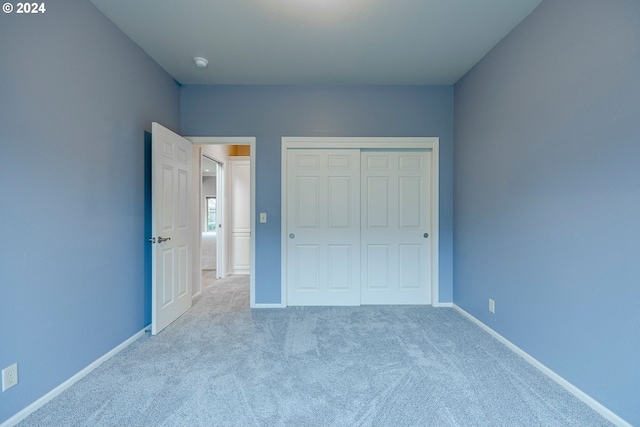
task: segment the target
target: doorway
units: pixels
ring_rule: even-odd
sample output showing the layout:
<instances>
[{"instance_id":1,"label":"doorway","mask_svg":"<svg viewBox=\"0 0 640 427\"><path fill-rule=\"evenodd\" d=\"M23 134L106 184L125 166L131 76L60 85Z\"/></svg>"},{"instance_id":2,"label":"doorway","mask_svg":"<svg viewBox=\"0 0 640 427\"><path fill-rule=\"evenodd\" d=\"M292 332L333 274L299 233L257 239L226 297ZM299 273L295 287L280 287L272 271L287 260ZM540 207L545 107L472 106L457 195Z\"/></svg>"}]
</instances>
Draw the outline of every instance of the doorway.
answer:
<instances>
[{"instance_id":1,"label":"doorway","mask_svg":"<svg viewBox=\"0 0 640 427\"><path fill-rule=\"evenodd\" d=\"M216 238L217 247L216 254L216 277L220 278L232 273L230 269L230 227L226 225L230 220L230 210L232 205L230 184L231 180L230 173L232 161L241 159L248 162L248 200L245 204L248 210L249 234L247 248L249 253L246 271L250 277L250 306L255 307L255 233L250 231L255 229L255 137L184 137L194 144L193 156L195 165L200 169L194 172L194 187L201 190L203 167L200 162L203 156L217 163L215 206ZM193 227L195 231L193 238L195 251L192 264L193 292L194 297L202 292L203 275L201 246L203 232L206 223L205 206L209 203L199 190L200 197L195 197L192 203L191 216L193 223L200 226Z\"/></svg>"}]
</instances>

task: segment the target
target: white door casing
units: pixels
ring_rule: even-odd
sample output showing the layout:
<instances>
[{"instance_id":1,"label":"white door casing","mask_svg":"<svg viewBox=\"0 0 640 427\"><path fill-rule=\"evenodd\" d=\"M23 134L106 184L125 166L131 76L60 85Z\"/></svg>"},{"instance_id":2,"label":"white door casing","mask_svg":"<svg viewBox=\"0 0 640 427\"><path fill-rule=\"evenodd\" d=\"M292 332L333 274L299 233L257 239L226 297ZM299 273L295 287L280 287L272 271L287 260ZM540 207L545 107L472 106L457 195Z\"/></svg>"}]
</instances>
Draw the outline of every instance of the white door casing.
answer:
<instances>
[{"instance_id":1,"label":"white door casing","mask_svg":"<svg viewBox=\"0 0 640 427\"><path fill-rule=\"evenodd\" d=\"M289 156L289 151L296 149L312 150L317 149L354 149L365 152L369 150L395 151L398 156L407 150L423 150L419 160L410 158L404 160L404 167L410 166L418 161L425 173L417 177L413 173L406 175L407 170L401 174L399 168L389 182L395 180L395 187L402 186L401 192L404 196L396 197L397 211L396 217L403 221L402 226L397 228L398 233L393 233L395 241L381 243L388 246L391 255L396 250L395 261L388 260L384 262L392 262L404 268L396 268L394 281L388 280L373 282L382 291L382 283L398 290L419 294L420 298L407 302L407 298L396 297L376 302L372 295L361 294L362 303L373 304L377 303L396 304L430 304L439 307L438 275L439 227L438 223L439 199L438 195L439 185L439 141L437 137L383 138L367 137L282 137L282 261L281 291L282 305L295 305L290 299L290 287L293 280L291 269L290 250L288 231L291 213L289 208L290 174L289 170L292 166ZM402 234L412 228L421 230L417 235L422 241L403 240ZM361 268L365 274L359 279L365 288L363 277L380 272L370 269L372 264L368 263ZM329 301L324 305L339 305L344 303ZM361 203L369 203L368 198L363 195ZM362 223L363 234L367 234L364 223ZM367 236L364 240L358 243L359 247L363 246ZM378 199L370 199L378 204L382 202ZM419 222L414 215L419 211ZM363 218L369 221L368 215L363 214ZM377 255L373 249L372 257ZM360 203L357 208L360 213ZM367 261L362 258L359 262Z\"/></svg>"},{"instance_id":2,"label":"white door casing","mask_svg":"<svg viewBox=\"0 0 640 427\"><path fill-rule=\"evenodd\" d=\"M225 221L226 197L226 193L224 190L224 185L225 181L224 176L225 169L222 163L216 160L216 174L217 178L216 183L217 205L217 231L216 250L217 254L216 261L216 278L218 279L223 278L226 274L225 262L226 260L224 249L227 240L224 237L224 232L221 225Z\"/></svg>"},{"instance_id":3,"label":"white door casing","mask_svg":"<svg viewBox=\"0 0 640 427\"><path fill-rule=\"evenodd\" d=\"M358 206L360 202L360 155L358 150L308 150L290 149L288 153L287 227L288 305L358 305L360 300L359 261L360 221Z\"/></svg>"},{"instance_id":4,"label":"white door casing","mask_svg":"<svg viewBox=\"0 0 640 427\"><path fill-rule=\"evenodd\" d=\"M251 180L250 169L250 161L246 159L237 158L229 161L230 209L230 239L229 243L230 267L231 274L250 274L251 232L250 199L250 184Z\"/></svg>"},{"instance_id":5,"label":"white door casing","mask_svg":"<svg viewBox=\"0 0 640 427\"><path fill-rule=\"evenodd\" d=\"M361 184L362 188L361 211L361 261L362 265L361 304L431 304L430 246L428 240L431 230L429 202L430 198L429 171L431 153L426 150L364 150L361 154Z\"/></svg>"},{"instance_id":6,"label":"white door casing","mask_svg":"<svg viewBox=\"0 0 640 427\"><path fill-rule=\"evenodd\" d=\"M192 298L191 279L189 274L192 252L189 206L191 198L191 177L192 171L191 158L191 143L169 130L154 122L152 126L152 227L154 246L152 253L152 335L157 334L191 307Z\"/></svg>"}]
</instances>

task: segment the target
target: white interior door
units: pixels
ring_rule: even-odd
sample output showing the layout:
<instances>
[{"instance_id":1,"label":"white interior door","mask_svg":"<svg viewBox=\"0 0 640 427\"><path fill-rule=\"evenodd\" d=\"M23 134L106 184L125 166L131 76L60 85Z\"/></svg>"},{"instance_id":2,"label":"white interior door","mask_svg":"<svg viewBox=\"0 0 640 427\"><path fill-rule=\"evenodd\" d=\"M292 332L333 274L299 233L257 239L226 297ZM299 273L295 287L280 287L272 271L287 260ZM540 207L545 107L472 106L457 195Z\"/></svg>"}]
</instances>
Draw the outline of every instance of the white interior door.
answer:
<instances>
[{"instance_id":1,"label":"white interior door","mask_svg":"<svg viewBox=\"0 0 640 427\"><path fill-rule=\"evenodd\" d=\"M361 212L362 216L361 239L362 281L361 304L431 304L431 257L429 240L430 228L430 150L377 151L363 150L361 156L361 177L362 189Z\"/></svg>"},{"instance_id":2,"label":"white interior door","mask_svg":"<svg viewBox=\"0 0 640 427\"><path fill-rule=\"evenodd\" d=\"M217 270L217 265L218 253L217 249L218 233L217 227L218 223L218 196L217 187L218 178L217 173L218 167L218 163L203 154L200 158L201 168L201 186L200 201L201 209L200 224L201 236L200 252L201 270Z\"/></svg>"},{"instance_id":3,"label":"white interior door","mask_svg":"<svg viewBox=\"0 0 640 427\"><path fill-rule=\"evenodd\" d=\"M251 251L250 244L251 239L250 194L250 184L251 180L250 171L250 160L231 160L230 163L230 225L230 255L231 267L230 269L232 274L249 274L250 270L250 255Z\"/></svg>"},{"instance_id":4,"label":"white interior door","mask_svg":"<svg viewBox=\"0 0 640 427\"><path fill-rule=\"evenodd\" d=\"M152 252L152 335L157 334L191 307L192 298L191 281L189 274L192 251L190 223L188 209L191 197L191 143L155 122L152 125L152 224L154 248Z\"/></svg>"},{"instance_id":5,"label":"white interior door","mask_svg":"<svg viewBox=\"0 0 640 427\"><path fill-rule=\"evenodd\" d=\"M360 155L359 150L331 150L289 149L287 155L287 229L287 305L358 305L360 301L359 257L360 227Z\"/></svg>"}]
</instances>

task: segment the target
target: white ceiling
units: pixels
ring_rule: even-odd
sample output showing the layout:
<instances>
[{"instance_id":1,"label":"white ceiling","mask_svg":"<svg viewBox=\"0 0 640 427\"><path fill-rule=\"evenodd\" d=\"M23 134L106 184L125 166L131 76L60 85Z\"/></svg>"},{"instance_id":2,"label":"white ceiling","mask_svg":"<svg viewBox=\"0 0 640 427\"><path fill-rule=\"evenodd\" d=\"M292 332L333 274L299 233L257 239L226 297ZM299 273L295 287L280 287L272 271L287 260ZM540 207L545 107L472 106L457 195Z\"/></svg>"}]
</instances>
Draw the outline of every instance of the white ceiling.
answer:
<instances>
[{"instance_id":1,"label":"white ceiling","mask_svg":"<svg viewBox=\"0 0 640 427\"><path fill-rule=\"evenodd\" d=\"M216 171L217 163L212 160L204 156L202 156L202 165L201 163L202 171L202 175L205 176L216 176Z\"/></svg>"},{"instance_id":2,"label":"white ceiling","mask_svg":"<svg viewBox=\"0 0 640 427\"><path fill-rule=\"evenodd\" d=\"M461 77L536 7L542 0L187 0L91 0L96 6L181 84L271 84L275 85L374 84L453 84ZM210 60L207 69L196 69L193 60L198 55Z\"/></svg>"}]
</instances>

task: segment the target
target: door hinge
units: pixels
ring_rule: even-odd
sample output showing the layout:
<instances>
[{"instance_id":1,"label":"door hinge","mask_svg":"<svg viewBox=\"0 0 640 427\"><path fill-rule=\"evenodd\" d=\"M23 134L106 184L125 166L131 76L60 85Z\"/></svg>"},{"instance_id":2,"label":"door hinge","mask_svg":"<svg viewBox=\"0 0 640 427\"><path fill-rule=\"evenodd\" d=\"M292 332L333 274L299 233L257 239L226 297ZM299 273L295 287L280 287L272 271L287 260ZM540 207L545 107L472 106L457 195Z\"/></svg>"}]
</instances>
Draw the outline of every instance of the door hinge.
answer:
<instances>
[{"instance_id":1,"label":"door hinge","mask_svg":"<svg viewBox=\"0 0 640 427\"><path fill-rule=\"evenodd\" d=\"M153 244L157 242L156 241L155 237L150 237L148 240L149 242Z\"/></svg>"}]
</instances>

